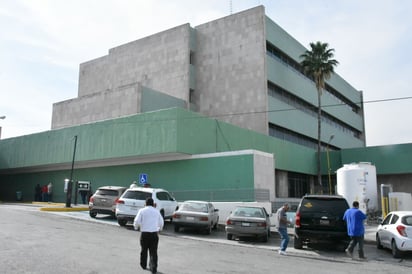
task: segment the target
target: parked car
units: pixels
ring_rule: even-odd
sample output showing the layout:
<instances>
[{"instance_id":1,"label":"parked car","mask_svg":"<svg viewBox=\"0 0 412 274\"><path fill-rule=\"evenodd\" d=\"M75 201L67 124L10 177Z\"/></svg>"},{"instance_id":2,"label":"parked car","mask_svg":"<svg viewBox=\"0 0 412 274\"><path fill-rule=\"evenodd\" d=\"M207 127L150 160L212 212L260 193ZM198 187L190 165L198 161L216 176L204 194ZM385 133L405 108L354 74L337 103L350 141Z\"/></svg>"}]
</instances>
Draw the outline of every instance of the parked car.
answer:
<instances>
[{"instance_id":1,"label":"parked car","mask_svg":"<svg viewBox=\"0 0 412 274\"><path fill-rule=\"evenodd\" d=\"M200 230L204 230L207 235L211 233L212 229L216 229L218 224L219 218L218 209L215 208L212 203L204 201L185 201L179 205L178 209L174 212L173 217L174 228L175 232L178 232L180 228L190 227L191 228L195 228Z\"/></svg>"},{"instance_id":2,"label":"parked car","mask_svg":"<svg viewBox=\"0 0 412 274\"><path fill-rule=\"evenodd\" d=\"M116 202L119 198L124 192L128 188L121 186L104 186L98 188L94 194L90 197L89 202L89 215L94 218L99 214L110 214L114 219L115 215Z\"/></svg>"},{"instance_id":3,"label":"parked car","mask_svg":"<svg viewBox=\"0 0 412 274\"><path fill-rule=\"evenodd\" d=\"M231 213L227 218L225 228L227 240L232 240L234 236L241 237L254 237L261 238L263 242L268 242L268 237L270 237L270 216L267 212L265 208L260 206L238 206Z\"/></svg>"},{"instance_id":4,"label":"parked car","mask_svg":"<svg viewBox=\"0 0 412 274\"><path fill-rule=\"evenodd\" d=\"M378 249L387 248L391 249L394 258L400 258L404 252L412 251L412 211L394 211L389 213L378 227L376 235L376 243Z\"/></svg>"},{"instance_id":5,"label":"parked car","mask_svg":"<svg viewBox=\"0 0 412 274\"><path fill-rule=\"evenodd\" d=\"M117 200L115 213L117 219L120 226L125 226L128 221L133 221L133 220L137 214L139 209L143 208L145 205L146 198L152 197L157 208L160 212L164 219L168 219L172 220L172 216L174 212L177 208L178 204L173 196L167 191L163 189L156 188L140 187L134 187L126 190L121 197Z\"/></svg>"},{"instance_id":6,"label":"parked car","mask_svg":"<svg viewBox=\"0 0 412 274\"><path fill-rule=\"evenodd\" d=\"M346 248L350 240L347 234L347 228L343 218L344 213L350 207L344 197L336 195L306 195L301 200L295 215L294 246L295 249L303 249L303 244L320 243L334 243L343 250Z\"/></svg>"}]
</instances>

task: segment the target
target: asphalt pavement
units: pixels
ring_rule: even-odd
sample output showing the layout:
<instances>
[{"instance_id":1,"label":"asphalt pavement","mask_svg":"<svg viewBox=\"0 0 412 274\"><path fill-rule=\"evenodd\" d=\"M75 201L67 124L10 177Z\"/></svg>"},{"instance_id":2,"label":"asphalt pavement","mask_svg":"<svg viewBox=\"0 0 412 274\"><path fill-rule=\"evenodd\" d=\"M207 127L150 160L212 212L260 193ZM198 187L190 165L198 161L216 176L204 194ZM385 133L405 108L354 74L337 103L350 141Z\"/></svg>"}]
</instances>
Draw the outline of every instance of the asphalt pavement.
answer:
<instances>
[{"instance_id":1,"label":"asphalt pavement","mask_svg":"<svg viewBox=\"0 0 412 274\"><path fill-rule=\"evenodd\" d=\"M69 207L65 207L67 206L63 203L58 203L36 202L32 202L33 207L34 206L38 206L39 207L41 211L47 211L64 212L87 211L89 210L88 205L80 204L71 204L71 206ZM375 244L376 242L376 233L378 225L379 224L368 224L366 225L365 226L365 236L364 234L365 243L371 244ZM288 228L288 232L289 236L294 234L294 229L292 228ZM273 226L272 231L272 233L276 233L276 230Z\"/></svg>"}]
</instances>

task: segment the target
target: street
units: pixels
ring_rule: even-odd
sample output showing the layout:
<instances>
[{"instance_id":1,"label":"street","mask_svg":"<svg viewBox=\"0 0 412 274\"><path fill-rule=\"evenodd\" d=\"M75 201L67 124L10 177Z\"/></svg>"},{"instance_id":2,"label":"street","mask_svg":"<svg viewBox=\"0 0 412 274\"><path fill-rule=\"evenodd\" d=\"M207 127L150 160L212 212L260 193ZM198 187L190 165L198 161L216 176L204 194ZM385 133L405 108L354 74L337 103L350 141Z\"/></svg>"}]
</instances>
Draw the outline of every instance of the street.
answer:
<instances>
[{"instance_id":1,"label":"street","mask_svg":"<svg viewBox=\"0 0 412 274\"><path fill-rule=\"evenodd\" d=\"M95 220L90 218L86 212L55 213L39 211L39 207L10 204L0 204L0 242L1 246L0 257L0 273L141 273L150 273L139 268L139 233L130 227L119 227L116 222L103 216ZM365 252L368 258L367 262L352 260L344 256L345 253L323 247L318 250L314 249L294 250L292 241L289 245L288 256L281 256L276 253L280 242L278 236L271 237L269 243L262 243L251 241L227 241L222 231L215 231L210 235L204 235L191 231L174 233L171 224L167 224L160 237L159 252L159 266L158 273L275 273L410 273L412 266L412 256L408 254L404 259L393 259L389 251L376 249L374 245L366 245Z\"/></svg>"}]
</instances>

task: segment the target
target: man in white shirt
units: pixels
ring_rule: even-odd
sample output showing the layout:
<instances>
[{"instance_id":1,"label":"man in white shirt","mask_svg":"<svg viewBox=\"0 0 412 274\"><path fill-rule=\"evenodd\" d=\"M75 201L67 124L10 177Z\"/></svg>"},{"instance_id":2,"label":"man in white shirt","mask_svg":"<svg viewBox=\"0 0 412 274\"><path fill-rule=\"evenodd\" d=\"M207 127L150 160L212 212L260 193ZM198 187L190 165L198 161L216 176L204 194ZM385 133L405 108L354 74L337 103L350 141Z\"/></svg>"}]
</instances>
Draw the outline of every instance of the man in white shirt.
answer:
<instances>
[{"instance_id":1,"label":"man in white shirt","mask_svg":"<svg viewBox=\"0 0 412 274\"><path fill-rule=\"evenodd\" d=\"M153 199L150 197L146 199L146 206L138 211L133 224L136 231L140 227L141 234L140 241L141 249L140 260L140 264L143 269L147 269L147 253L149 250L150 256L150 260L149 265L152 273L157 273L157 267L158 257L157 252L159 239L158 234L163 228L164 224L163 218L160 213L155 207Z\"/></svg>"}]
</instances>

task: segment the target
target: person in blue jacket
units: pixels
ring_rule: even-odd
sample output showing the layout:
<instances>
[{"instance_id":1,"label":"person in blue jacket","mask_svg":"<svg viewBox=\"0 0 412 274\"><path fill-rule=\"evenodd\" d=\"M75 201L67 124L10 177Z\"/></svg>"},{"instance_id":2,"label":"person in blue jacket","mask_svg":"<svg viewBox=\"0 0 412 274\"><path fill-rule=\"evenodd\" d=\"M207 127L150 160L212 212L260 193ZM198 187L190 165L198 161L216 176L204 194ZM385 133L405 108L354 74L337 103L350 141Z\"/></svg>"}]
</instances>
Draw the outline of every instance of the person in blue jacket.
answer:
<instances>
[{"instance_id":1,"label":"person in blue jacket","mask_svg":"<svg viewBox=\"0 0 412 274\"><path fill-rule=\"evenodd\" d=\"M359 209L359 202L354 200L352 208L346 210L344 214L343 219L346 223L348 236L350 236L351 240L345 252L349 257L353 258L353 251L356 245L358 245L359 259L366 259L363 249L364 239L365 228L364 227L364 220L366 219L366 215Z\"/></svg>"}]
</instances>

